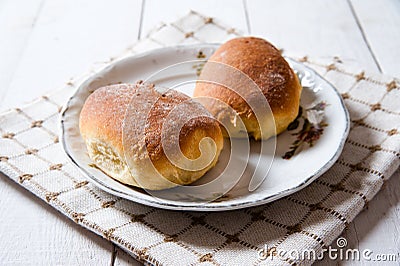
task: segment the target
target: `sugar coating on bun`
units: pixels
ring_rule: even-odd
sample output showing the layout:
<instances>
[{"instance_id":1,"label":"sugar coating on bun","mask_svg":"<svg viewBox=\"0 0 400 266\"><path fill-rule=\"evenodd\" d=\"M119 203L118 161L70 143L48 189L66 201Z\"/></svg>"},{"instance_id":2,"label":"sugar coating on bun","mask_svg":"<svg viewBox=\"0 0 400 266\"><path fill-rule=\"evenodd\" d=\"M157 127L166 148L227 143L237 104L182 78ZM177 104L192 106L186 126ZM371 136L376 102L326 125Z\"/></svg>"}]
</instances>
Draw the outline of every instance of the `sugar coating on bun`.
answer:
<instances>
[{"instance_id":1,"label":"sugar coating on bun","mask_svg":"<svg viewBox=\"0 0 400 266\"><path fill-rule=\"evenodd\" d=\"M232 130L233 137L243 137L252 136L256 139L266 139L285 130L290 123L295 119L298 113L302 88L296 75L284 58L281 55L280 51L267 41L263 39L252 37L244 37L230 40L219 47L204 66L203 71L211 62L226 64L241 71L257 84L262 93L268 102L273 114L275 126L275 130L268 128L267 123L259 123L254 113L245 100L236 93L220 84L215 84L200 82L197 83L194 93L194 97L209 97L216 98L226 103L236 110L246 127L248 135ZM221 115L224 111L210 101L210 104L204 103L205 107L215 116ZM205 74L201 73L199 80L206 80L211 77L209 72ZM261 121L268 118L261 117ZM214 71L213 75L220 74Z\"/></svg>"},{"instance_id":2,"label":"sugar coating on bun","mask_svg":"<svg viewBox=\"0 0 400 266\"><path fill-rule=\"evenodd\" d=\"M202 176L215 165L223 145L223 137L218 123L204 107L183 94L173 90L167 90L161 93L151 84L136 83L138 84L121 84L106 86L98 89L89 96L82 109L80 116L80 132L86 143L89 156L97 167L113 178L123 183L152 190L159 190L192 183ZM179 167L171 161L165 153L165 148L177 154L181 153L187 158L189 163L188 168ZM211 159L209 164L202 168L194 171L189 169L197 169L198 159L203 155L208 155ZM195 117L185 122L175 135L171 134L177 129L173 127L179 124L178 120L187 116L185 112L190 112ZM178 143L175 148L174 143Z\"/></svg>"}]
</instances>

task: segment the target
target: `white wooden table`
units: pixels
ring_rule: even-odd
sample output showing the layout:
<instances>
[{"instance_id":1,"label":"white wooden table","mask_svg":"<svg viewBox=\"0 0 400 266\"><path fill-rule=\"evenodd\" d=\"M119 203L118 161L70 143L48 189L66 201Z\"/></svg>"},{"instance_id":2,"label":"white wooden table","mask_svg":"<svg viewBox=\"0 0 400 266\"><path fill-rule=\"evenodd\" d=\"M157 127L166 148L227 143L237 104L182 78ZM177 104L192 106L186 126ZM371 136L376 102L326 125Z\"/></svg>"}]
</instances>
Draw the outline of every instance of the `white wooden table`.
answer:
<instances>
[{"instance_id":1,"label":"white wooden table","mask_svg":"<svg viewBox=\"0 0 400 266\"><path fill-rule=\"evenodd\" d=\"M106 60L143 36L161 21L172 21L185 14L191 9L218 18L248 34L262 36L293 54L320 56L339 56L357 61L369 70L400 77L400 0L343 0L335 1L313 0L306 1L244 0L188 0L184 1L172 0L28 0L0 0L0 111L17 106L63 85L67 80L85 71L94 63ZM66 264L116 265L137 264L128 255L105 240L79 227L14 183L0 174L0 264ZM398 171L369 205L369 209L359 215L344 234L351 248L369 249L379 252L400 252L400 172ZM25 229L28 224L32 224L36 231ZM336 263L325 260L320 264Z\"/></svg>"}]
</instances>

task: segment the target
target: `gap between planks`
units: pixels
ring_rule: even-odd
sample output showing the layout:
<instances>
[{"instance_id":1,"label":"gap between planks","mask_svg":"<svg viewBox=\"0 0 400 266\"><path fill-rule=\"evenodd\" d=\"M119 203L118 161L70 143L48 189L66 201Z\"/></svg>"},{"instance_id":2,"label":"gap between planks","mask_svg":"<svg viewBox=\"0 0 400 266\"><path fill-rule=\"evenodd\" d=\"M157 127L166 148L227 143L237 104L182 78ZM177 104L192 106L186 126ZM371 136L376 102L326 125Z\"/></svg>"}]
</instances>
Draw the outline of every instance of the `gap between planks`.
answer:
<instances>
[{"instance_id":1,"label":"gap between planks","mask_svg":"<svg viewBox=\"0 0 400 266\"><path fill-rule=\"evenodd\" d=\"M368 49L370 53L372 58L373 58L374 62L378 69L380 73L382 73L382 69L380 65L374 52L372 51L371 46L367 38L364 30L361 24L357 14L352 3L351 4L351 0L347 0L349 7L357 26L358 27L360 31L364 42Z\"/></svg>"}]
</instances>

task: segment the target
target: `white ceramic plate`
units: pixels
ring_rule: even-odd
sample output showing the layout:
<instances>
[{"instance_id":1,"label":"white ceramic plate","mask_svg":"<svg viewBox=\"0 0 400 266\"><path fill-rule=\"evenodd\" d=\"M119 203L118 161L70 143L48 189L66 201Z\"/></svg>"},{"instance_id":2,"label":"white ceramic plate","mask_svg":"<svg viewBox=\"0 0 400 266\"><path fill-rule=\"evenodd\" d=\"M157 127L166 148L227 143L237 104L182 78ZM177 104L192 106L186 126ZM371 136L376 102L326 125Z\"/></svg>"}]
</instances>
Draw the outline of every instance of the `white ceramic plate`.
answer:
<instances>
[{"instance_id":1,"label":"white ceramic plate","mask_svg":"<svg viewBox=\"0 0 400 266\"><path fill-rule=\"evenodd\" d=\"M197 45L171 47L154 50L146 53L125 58L109 66L86 80L77 90L67 103L61 116L61 138L65 152L74 164L95 184L107 192L139 203L160 208L180 210L209 211L231 210L264 204L278 199L293 193L305 187L330 168L340 155L349 130L349 118L348 113L340 96L334 87L312 70L304 65L287 58L287 60L299 77L303 87L301 102L304 116L310 121L317 123L323 128L323 133L318 135L312 146L307 143L303 143L290 159L283 159L285 154L290 156L290 148L299 136L294 134L302 130L305 119L300 117L298 125L292 124L293 130L287 131L279 135L276 139L276 153L264 154L265 166L261 165L261 172L270 170L265 180L256 190L250 192L248 188L249 180L247 173L234 188L218 199L210 202L199 202L196 198L183 196L177 189L170 189L162 192L175 197L167 199L152 196L144 190L122 184L109 177L99 170L90 166L91 161L87 154L85 143L79 134L79 114L86 98L96 89L102 86L119 82L128 83L133 83L139 80L145 80L160 70L174 64L199 58L199 51L207 59L219 46L215 44L199 44ZM183 67L177 71L165 71L155 80L151 80L158 85L167 87L188 80L197 80L196 72L202 64L195 61L191 67ZM252 165L258 162L259 143L251 141L250 159L246 171L250 171ZM230 155L224 149L217 166L203 177L201 183L206 180L221 168L224 161ZM194 83L174 88L190 95L194 88ZM219 191L210 191L210 195L215 195ZM242 154L232 154L233 157L240 157Z\"/></svg>"}]
</instances>

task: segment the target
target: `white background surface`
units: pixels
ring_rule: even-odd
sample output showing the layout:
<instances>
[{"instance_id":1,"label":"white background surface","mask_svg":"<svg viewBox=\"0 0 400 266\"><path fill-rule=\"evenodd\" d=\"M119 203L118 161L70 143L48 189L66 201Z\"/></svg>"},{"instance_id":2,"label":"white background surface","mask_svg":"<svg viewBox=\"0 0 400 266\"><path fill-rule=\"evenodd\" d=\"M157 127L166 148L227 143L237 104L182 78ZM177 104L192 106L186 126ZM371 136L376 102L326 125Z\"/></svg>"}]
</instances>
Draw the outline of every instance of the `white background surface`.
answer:
<instances>
[{"instance_id":1,"label":"white background surface","mask_svg":"<svg viewBox=\"0 0 400 266\"><path fill-rule=\"evenodd\" d=\"M161 21L173 21L193 9L206 15L217 17L224 22L248 34L262 36L291 54L319 56L337 56L357 61L367 70L385 73L400 78L400 0L341 0L335 1L313 0L303 1L243 0L167 0L0 0L0 111L20 105L60 87L73 77L85 72L93 63L106 61L138 39L143 37ZM52 264L74 265L79 264L104 265L118 265L137 264L134 260L104 239L85 230L67 219L7 178L0 174L0 264ZM364 211L354 220L343 235L348 241L348 248L370 249L377 253L400 253L400 174L398 170ZM340 262L340 264L355 265L374 264L362 262ZM325 260L320 265L339 263ZM399 265L400 257L393 265Z\"/></svg>"}]
</instances>

